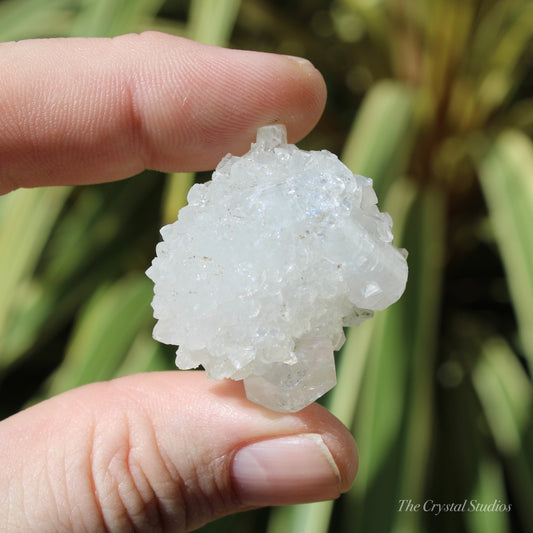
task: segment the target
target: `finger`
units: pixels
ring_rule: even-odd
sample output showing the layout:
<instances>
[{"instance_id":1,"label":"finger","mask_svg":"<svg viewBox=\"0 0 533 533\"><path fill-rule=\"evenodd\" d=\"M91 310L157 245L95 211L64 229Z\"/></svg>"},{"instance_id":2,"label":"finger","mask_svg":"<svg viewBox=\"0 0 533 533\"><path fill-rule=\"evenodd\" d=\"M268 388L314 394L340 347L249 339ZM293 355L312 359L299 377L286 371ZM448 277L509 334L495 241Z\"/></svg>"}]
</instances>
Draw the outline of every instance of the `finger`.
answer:
<instances>
[{"instance_id":1,"label":"finger","mask_svg":"<svg viewBox=\"0 0 533 533\"><path fill-rule=\"evenodd\" d=\"M279 414L247 402L240 382L216 382L208 380L202 372L169 372L132 376L105 383L95 384L71 391L13 416L0 424L0 454L3 464L0 479L0 516L8 531L64 531L74 529L92 531L188 531L220 516L253 507L332 499L350 487L357 469L357 453L352 437L342 424L325 409L315 404L295 414Z\"/></svg>"},{"instance_id":2,"label":"finger","mask_svg":"<svg viewBox=\"0 0 533 533\"><path fill-rule=\"evenodd\" d=\"M290 141L294 142L308 133L318 120L325 102L325 86L321 75L307 61L273 54L223 49L156 32L150 32L139 35L127 35L112 39L58 39L34 40L0 44L0 151L0 193L21 186L28 187L49 184L88 183L125 178L148 168L164 171L206 170L214 167L227 152L238 154L245 151L259 126L274 123L286 123Z\"/></svg>"}]
</instances>

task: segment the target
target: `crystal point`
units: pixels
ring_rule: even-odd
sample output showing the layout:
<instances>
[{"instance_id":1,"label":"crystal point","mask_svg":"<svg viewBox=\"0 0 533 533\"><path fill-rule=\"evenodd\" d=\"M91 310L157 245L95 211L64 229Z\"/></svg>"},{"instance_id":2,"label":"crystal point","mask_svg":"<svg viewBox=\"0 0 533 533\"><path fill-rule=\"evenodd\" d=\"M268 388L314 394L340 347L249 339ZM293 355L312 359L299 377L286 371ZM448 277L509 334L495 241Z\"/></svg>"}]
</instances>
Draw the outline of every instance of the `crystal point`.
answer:
<instances>
[{"instance_id":1,"label":"crystal point","mask_svg":"<svg viewBox=\"0 0 533 533\"><path fill-rule=\"evenodd\" d=\"M294 412L300 410L319 398L336 385L336 375L333 349L329 339L307 339L299 343L296 353L296 362L280 362L272 363L267 371L261 375L251 375L244 379L245 389L248 399L276 411L283 412Z\"/></svg>"},{"instance_id":2,"label":"crystal point","mask_svg":"<svg viewBox=\"0 0 533 533\"><path fill-rule=\"evenodd\" d=\"M155 282L153 306L157 322L153 337L162 342L179 345L175 364L182 368L204 367L211 378L243 379L248 399L277 411L296 411L310 404L334 386L336 381L333 353L344 341L343 326L355 326L396 301L404 291L407 278L406 253L392 246L392 221L389 215L379 211L371 180L354 174L328 151L307 152L287 143L285 126L277 125L260 128L250 152L241 157L227 155L215 170L211 183L194 185L188 196L189 205L181 210L177 221L161 229L164 241L157 246L157 255L146 274Z\"/></svg>"},{"instance_id":3,"label":"crystal point","mask_svg":"<svg viewBox=\"0 0 533 533\"><path fill-rule=\"evenodd\" d=\"M273 149L280 146L287 145L287 135L285 125L274 125L272 126L265 126L259 129L257 133L256 143L253 144L254 149L265 150Z\"/></svg>"}]
</instances>

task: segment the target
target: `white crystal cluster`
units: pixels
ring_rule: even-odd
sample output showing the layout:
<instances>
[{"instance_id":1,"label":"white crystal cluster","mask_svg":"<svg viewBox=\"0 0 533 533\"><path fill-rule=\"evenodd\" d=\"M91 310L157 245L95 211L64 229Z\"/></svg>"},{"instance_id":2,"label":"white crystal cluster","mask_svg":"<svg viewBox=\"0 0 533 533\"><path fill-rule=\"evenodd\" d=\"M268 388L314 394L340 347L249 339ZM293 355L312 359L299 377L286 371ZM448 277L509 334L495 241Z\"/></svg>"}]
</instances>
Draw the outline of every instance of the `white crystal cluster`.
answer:
<instances>
[{"instance_id":1,"label":"white crystal cluster","mask_svg":"<svg viewBox=\"0 0 533 533\"><path fill-rule=\"evenodd\" d=\"M336 379L333 352L344 344L343 327L356 325L396 301L404 291L407 275L405 253L392 246L391 217L378 210L371 179L355 175L332 154L326 151L304 151L287 143L284 126L268 126L260 129L251 150L242 157L228 155L220 162L209 183L193 185L188 196L188 205L179 211L178 221L162 228L163 241L157 245L157 256L146 273L155 283L153 306L155 319L154 338L164 343L178 345L176 364L184 370L203 366L211 378L243 379L248 399L278 411L296 411L311 403L335 385Z\"/></svg>"}]
</instances>

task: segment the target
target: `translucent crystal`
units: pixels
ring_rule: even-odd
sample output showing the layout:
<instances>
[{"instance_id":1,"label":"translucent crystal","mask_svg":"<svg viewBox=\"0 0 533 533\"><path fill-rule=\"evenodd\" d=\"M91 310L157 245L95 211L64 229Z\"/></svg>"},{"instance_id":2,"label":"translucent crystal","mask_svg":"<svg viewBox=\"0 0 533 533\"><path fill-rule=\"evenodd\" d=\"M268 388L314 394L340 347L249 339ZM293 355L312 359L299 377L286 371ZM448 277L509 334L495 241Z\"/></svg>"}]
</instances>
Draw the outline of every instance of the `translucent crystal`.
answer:
<instances>
[{"instance_id":1,"label":"translucent crystal","mask_svg":"<svg viewBox=\"0 0 533 533\"><path fill-rule=\"evenodd\" d=\"M154 339L178 346L176 363L182 370L202 366L211 378L243 379L248 399L277 411L296 411L313 402L334 386L336 381L333 351L339 349L345 341L343 326L355 326L396 301L404 291L407 278L405 252L392 246L392 221L389 215L379 211L371 179L354 174L332 154L326 151L304 151L287 143L284 126L269 126L260 129L251 150L242 157L228 155L220 162L209 183L193 185L188 196L188 205L180 210L177 222L162 228L163 241L157 245L157 256L146 273L155 283L153 305L155 318Z\"/></svg>"}]
</instances>

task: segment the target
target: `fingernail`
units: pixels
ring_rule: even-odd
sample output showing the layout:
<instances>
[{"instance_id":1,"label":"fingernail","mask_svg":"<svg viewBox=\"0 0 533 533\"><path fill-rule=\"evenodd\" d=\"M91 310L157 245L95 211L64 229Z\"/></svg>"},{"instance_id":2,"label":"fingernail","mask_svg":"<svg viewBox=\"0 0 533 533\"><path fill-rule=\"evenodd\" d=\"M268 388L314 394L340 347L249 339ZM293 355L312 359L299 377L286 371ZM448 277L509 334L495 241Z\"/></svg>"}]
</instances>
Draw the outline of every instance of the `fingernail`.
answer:
<instances>
[{"instance_id":1,"label":"fingernail","mask_svg":"<svg viewBox=\"0 0 533 533\"><path fill-rule=\"evenodd\" d=\"M308 60L304 58L296 56L295 56L288 55L284 56L291 60L306 68L315 70L315 68L312 63Z\"/></svg>"},{"instance_id":2,"label":"fingernail","mask_svg":"<svg viewBox=\"0 0 533 533\"><path fill-rule=\"evenodd\" d=\"M244 505L257 506L294 504L333 499L340 495L340 473L330 451L319 434L310 433L256 442L242 448L234 455L232 466L232 478L236 495Z\"/></svg>"}]
</instances>

